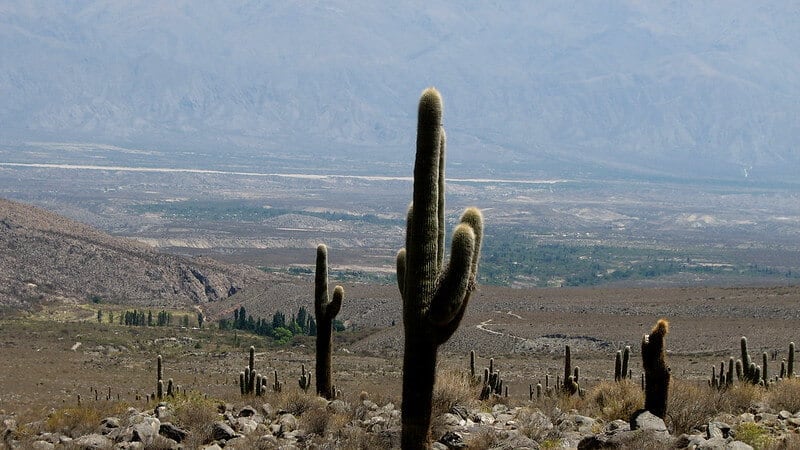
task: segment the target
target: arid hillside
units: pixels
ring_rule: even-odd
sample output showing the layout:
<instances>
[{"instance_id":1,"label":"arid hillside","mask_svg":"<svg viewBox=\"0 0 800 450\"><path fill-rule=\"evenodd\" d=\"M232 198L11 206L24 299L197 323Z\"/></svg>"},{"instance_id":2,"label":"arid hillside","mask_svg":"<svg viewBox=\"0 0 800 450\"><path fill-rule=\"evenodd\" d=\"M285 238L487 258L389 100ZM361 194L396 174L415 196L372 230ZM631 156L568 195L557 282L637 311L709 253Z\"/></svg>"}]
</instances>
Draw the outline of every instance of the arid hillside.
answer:
<instances>
[{"instance_id":1,"label":"arid hillside","mask_svg":"<svg viewBox=\"0 0 800 450\"><path fill-rule=\"evenodd\" d=\"M82 302L124 303L128 305L175 306L198 304L227 298L242 289L246 284L266 280L268 276L254 268L224 264L205 258L184 258L160 253L148 246L131 240L114 237L63 217L32 206L0 199L0 282L0 309L24 308L52 300L73 299Z\"/></svg>"}]
</instances>

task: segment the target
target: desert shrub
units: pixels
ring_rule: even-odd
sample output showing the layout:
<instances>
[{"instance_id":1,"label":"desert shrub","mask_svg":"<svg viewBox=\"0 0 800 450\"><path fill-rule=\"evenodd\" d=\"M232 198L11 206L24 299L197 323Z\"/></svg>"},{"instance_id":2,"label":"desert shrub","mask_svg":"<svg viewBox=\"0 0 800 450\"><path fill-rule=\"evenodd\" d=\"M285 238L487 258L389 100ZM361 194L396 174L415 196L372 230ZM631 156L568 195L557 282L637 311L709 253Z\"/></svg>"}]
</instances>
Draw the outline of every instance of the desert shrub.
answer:
<instances>
[{"instance_id":1,"label":"desert shrub","mask_svg":"<svg viewBox=\"0 0 800 450\"><path fill-rule=\"evenodd\" d=\"M307 430L309 433L313 433L323 437L325 433L332 415L328 413L327 408L323 406L314 406L306 411L300 418L301 423L303 424L303 428Z\"/></svg>"},{"instance_id":2,"label":"desert shrub","mask_svg":"<svg viewBox=\"0 0 800 450\"><path fill-rule=\"evenodd\" d=\"M749 411L764 398L765 391L762 387L748 383L738 383L719 393L719 399L717 409L721 412L726 412L737 415Z\"/></svg>"},{"instance_id":3,"label":"desert shrub","mask_svg":"<svg viewBox=\"0 0 800 450\"><path fill-rule=\"evenodd\" d=\"M300 416L310 409L314 406L318 397L314 394L306 393L299 390L291 389L277 394L276 397L276 404L281 409L296 416Z\"/></svg>"},{"instance_id":4,"label":"desert shrub","mask_svg":"<svg viewBox=\"0 0 800 450\"><path fill-rule=\"evenodd\" d=\"M50 413L45 421L44 425L45 431L61 433L74 438L96 431L100 425L100 421L104 418L120 414L126 410L128 406L127 404L114 402L86 402L81 406L67 407L55 410Z\"/></svg>"},{"instance_id":5,"label":"desert shrub","mask_svg":"<svg viewBox=\"0 0 800 450\"><path fill-rule=\"evenodd\" d=\"M450 411L453 406L458 405L465 405L474 401L478 398L478 390L470 384L470 376L461 371L449 370L443 370L438 373L433 395L432 416L434 417Z\"/></svg>"},{"instance_id":6,"label":"desert shrub","mask_svg":"<svg viewBox=\"0 0 800 450\"><path fill-rule=\"evenodd\" d=\"M501 438L498 433L494 428L488 427L486 428L481 428L467 443L469 449L480 450L485 450L495 448L501 443Z\"/></svg>"},{"instance_id":7,"label":"desert shrub","mask_svg":"<svg viewBox=\"0 0 800 450\"><path fill-rule=\"evenodd\" d=\"M773 385L770 389L768 396L769 405L776 410L786 410L795 413L800 411L800 379L794 378L792 379L787 379Z\"/></svg>"},{"instance_id":8,"label":"desert shrub","mask_svg":"<svg viewBox=\"0 0 800 450\"><path fill-rule=\"evenodd\" d=\"M586 396L587 400L587 407L586 412L590 415L601 418L607 421L611 421L619 419L628 421L633 412L644 407L644 396L643 392L639 386L629 380L624 380L620 382L614 382L608 381L602 382L590 389Z\"/></svg>"},{"instance_id":9,"label":"desert shrub","mask_svg":"<svg viewBox=\"0 0 800 450\"><path fill-rule=\"evenodd\" d=\"M670 425L674 434L689 433L691 429L708 421L717 413L717 403L720 392L707 386L685 380L673 379L670 386L666 418L665 422Z\"/></svg>"},{"instance_id":10,"label":"desert shrub","mask_svg":"<svg viewBox=\"0 0 800 450\"><path fill-rule=\"evenodd\" d=\"M186 396L178 396L172 403L174 411L174 423L178 426L190 432L185 440L186 448L196 448L212 440L212 426L214 421L219 420L219 401L208 399L197 393L191 393Z\"/></svg>"},{"instance_id":11,"label":"desert shrub","mask_svg":"<svg viewBox=\"0 0 800 450\"><path fill-rule=\"evenodd\" d=\"M538 442L542 441L551 435L554 428L552 421L541 411L537 409L533 409L529 407L525 407L519 410L516 420L518 425L518 429L526 436Z\"/></svg>"},{"instance_id":12,"label":"desert shrub","mask_svg":"<svg viewBox=\"0 0 800 450\"><path fill-rule=\"evenodd\" d=\"M750 445L756 450L768 448L771 445L772 441L768 430L759 424L746 422L747 423L741 423L736 429L736 439Z\"/></svg>"}]
</instances>

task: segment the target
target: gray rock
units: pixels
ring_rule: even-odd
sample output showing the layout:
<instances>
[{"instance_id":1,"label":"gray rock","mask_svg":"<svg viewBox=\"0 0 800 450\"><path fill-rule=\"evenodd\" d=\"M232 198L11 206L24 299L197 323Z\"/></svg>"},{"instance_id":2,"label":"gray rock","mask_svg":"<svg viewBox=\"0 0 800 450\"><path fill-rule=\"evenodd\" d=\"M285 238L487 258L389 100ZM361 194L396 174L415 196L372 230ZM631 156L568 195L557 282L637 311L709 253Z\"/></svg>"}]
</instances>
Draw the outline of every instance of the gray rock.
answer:
<instances>
[{"instance_id":1,"label":"gray rock","mask_svg":"<svg viewBox=\"0 0 800 450\"><path fill-rule=\"evenodd\" d=\"M725 446L726 450L754 450L754 448L748 444L745 443L741 441L733 441L729 443L728 443L726 447Z\"/></svg>"},{"instance_id":2,"label":"gray rock","mask_svg":"<svg viewBox=\"0 0 800 450\"><path fill-rule=\"evenodd\" d=\"M451 427L456 427L462 424L463 420L460 416L454 414L448 413L443 413L439 418L440 423L444 426Z\"/></svg>"},{"instance_id":3,"label":"gray rock","mask_svg":"<svg viewBox=\"0 0 800 450\"><path fill-rule=\"evenodd\" d=\"M159 434L165 437L173 440L178 443L182 442L185 438L188 433L188 431L182 429L168 422L160 424L159 430Z\"/></svg>"},{"instance_id":4,"label":"gray rock","mask_svg":"<svg viewBox=\"0 0 800 450\"><path fill-rule=\"evenodd\" d=\"M238 437L236 433L230 426L225 423L221 421L215 421L212 426L212 435L213 439L218 440L226 441L233 438Z\"/></svg>"},{"instance_id":5,"label":"gray rock","mask_svg":"<svg viewBox=\"0 0 800 450\"><path fill-rule=\"evenodd\" d=\"M79 437L73 440L72 444L73 446L82 450L92 450L109 449L113 447L113 442L105 436L98 434L90 434Z\"/></svg>"},{"instance_id":6,"label":"gray rock","mask_svg":"<svg viewBox=\"0 0 800 450\"><path fill-rule=\"evenodd\" d=\"M235 421L234 426L235 430L245 435L249 435L255 431L258 425L257 422L247 417L240 417Z\"/></svg>"},{"instance_id":7,"label":"gray rock","mask_svg":"<svg viewBox=\"0 0 800 450\"><path fill-rule=\"evenodd\" d=\"M132 430L132 441L142 442L146 447L153 445L156 437L159 433L160 427L160 423L159 419L149 417L145 417L140 422L133 425Z\"/></svg>"},{"instance_id":8,"label":"gray rock","mask_svg":"<svg viewBox=\"0 0 800 450\"><path fill-rule=\"evenodd\" d=\"M257 414L257 411L252 407L248 405L248 406L243 407L238 413L238 417L251 417Z\"/></svg>"},{"instance_id":9,"label":"gray rock","mask_svg":"<svg viewBox=\"0 0 800 450\"><path fill-rule=\"evenodd\" d=\"M465 443L463 437L460 433L453 431L449 431L443 435L437 442L445 445L447 449L457 449L466 448L467 444Z\"/></svg>"},{"instance_id":10,"label":"gray rock","mask_svg":"<svg viewBox=\"0 0 800 450\"><path fill-rule=\"evenodd\" d=\"M273 407L268 403L266 403L261 406L261 409L262 413L266 418L271 419L275 417L275 411Z\"/></svg>"},{"instance_id":11,"label":"gray rock","mask_svg":"<svg viewBox=\"0 0 800 450\"><path fill-rule=\"evenodd\" d=\"M607 433L618 430L630 430L630 424L624 420L618 419L608 423L603 430Z\"/></svg>"},{"instance_id":12,"label":"gray rock","mask_svg":"<svg viewBox=\"0 0 800 450\"><path fill-rule=\"evenodd\" d=\"M502 403L498 403L492 407L492 414L496 416L500 414L508 412L508 407Z\"/></svg>"},{"instance_id":13,"label":"gray rock","mask_svg":"<svg viewBox=\"0 0 800 450\"><path fill-rule=\"evenodd\" d=\"M278 420L278 424L280 425L280 433L287 433L296 430L298 426L298 422L295 416L287 413L282 415Z\"/></svg>"},{"instance_id":14,"label":"gray rock","mask_svg":"<svg viewBox=\"0 0 800 450\"><path fill-rule=\"evenodd\" d=\"M668 434L667 428L663 420L650 412L645 410L641 410L633 414L630 426L631 430L651 430L658 433Z\"/></svg>"},{"instance_id":15,"label":"gray rock","mask_svg":"<svg viewBox=\"0 0 800 450\"><path fill-rule=\"evenodd\" d=\"M697 450L723 450L727 448L728 440L721 437L715 437L710 439L709 439L702 442L697 446Z\"/></svg>"},{"instance_id":16,"label":"gray rock","mask_svg":"<svg viewBox=\"0 0 800 450\"><path fill-rule=\"evenodd\" d=\"M730 425L723 422L711 421L713 422L709 422L706 431L706 439L711 439L717 437L725 438L725 439L729 437L731 428Z\"/></svg>"},{"instance_id":17,"label":"gray rock","mask_svg":"<svg viewBox=\"0 0 800 450\"><path fill-rule=\"evenodd\" d=\"M481 423L490 425L495 423L495 419L493 415L488 413L482 412L476 413L473 419L476 423Z\"/></svg>"},{"instance_id":18,"label":"gray rock","mask_svg":"<svg viewBox=\"0 0 800 450\"><path fill-rule=\"evenodd\" d=\"M348 406L344 401L340 400L334 400L329 403L327 407L330 412L337 414L344 414L348 413L350 408ZM369 407L366 408L369 410Z\"/></svg>"},{"instance_id":19,"label":"gray rock","mask_svg":"<svg viewBox=\"0 0 800 450\"><path fill-rule=\"evenodd\" d=\"M439 443L438 441L431 444L430 447L431 450L448 450L448 447L440 442Z\"/></svg>"},{"instance_id":20,"label":"gray rock","mask_svg":"<svg viewBox=\"0 0 800 450\"><path fill-rule=\"evenodd\" d=\"M793 414L788 411L784 410L782 410L778 413L778 417L782 420L785 420L790 418L793 417Z\"/></svg>"},{"instance_id":21,"label":"gray rock","mask_svg":"<svg viewBox=\"0 0 800 450\"><path fill-rule=\"evenodd\" d=\"M40 440L36 440L38 441L34 441L31 445L31 449L34 450L51 450L55 448L54 444L46 441Z\"/></svg>"}]
</instances>

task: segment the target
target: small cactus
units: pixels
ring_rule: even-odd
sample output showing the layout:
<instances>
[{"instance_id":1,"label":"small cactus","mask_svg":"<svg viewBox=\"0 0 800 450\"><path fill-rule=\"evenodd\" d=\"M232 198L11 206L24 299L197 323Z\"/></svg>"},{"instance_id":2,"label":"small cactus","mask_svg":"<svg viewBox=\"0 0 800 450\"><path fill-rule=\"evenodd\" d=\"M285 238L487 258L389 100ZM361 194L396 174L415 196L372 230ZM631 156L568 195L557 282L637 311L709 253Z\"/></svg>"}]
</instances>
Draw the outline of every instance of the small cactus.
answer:
<instances>
[{"instance_id":1,"label":"small cactus","mask_svg":"<svg viewBox=\"0 0 800 450\"><path fill-rule=\"evenodd\" d=\"M248 363L249 373L248 382L249 380L248 387L248 393L255 393L255 350L254 346L250 346L249 351L249 358Z\"/></svg>"},{"instance_id":2,"label":"small cactus","mask_svg":"<svg viewBox=\"0 0 800 450\"><path fill-rule=\"evenodd\" d=\"M470 372L471 380L474 382L476 380L475 359L475 351L471 349L470 354Z\"/></svg>"},{"instance_id":3,"label":"small cactus","mask_svg":"<svg viewBox=\"0 0 800 450\"><path fill-rule=\"evenodd\" d=\"M246 389L245 372L243 371L239 373L239 381L240 393L242 396L246 395Z\"/></svg>"},{"instance_id":4,"label":"small cactus","mask_svg":"<svg viewBox=\"0 0 800 450\"><path fill-rule=\"evenodd\" d=\"M787 364L787 378L794 378L794 370L795 350L795 346L794 342L790 342L789 347L789 352Z\"/></svg>"},{"instance_id":5,"label":"small cactus","mask_svg":"<svg viewBox=\"0 0 800 450\"><path fill-rule=\"evenodd\" d=\"M306 393L310 387L311 383L311 376L310 372L306 372L304 363L301 367L301 375L298 381L299 387Z\"/></svg>"},{"instance_id":6,"label":"small cactus","mask_svg":"<svg viewBox=\"0 0 800 450\"><path fill-rule=\"evenodd\" d=\"M273 391L276 392L281 392L282 390L282 382L279 381L277 370L275 370L274 373L274 378Z\"/></svg>"},{"instance_id":7,"label":"small cactus","mask_svg":"<svg viewBox=\"0 0 800 450\"><path fill-rule=\"evenodd\" d=\"M157 396L158 400L162 400L163 399L164 391L164 384L163 380L158 380L157 387Z\"/></svg>"},{"instance_id":8,"label":"small cactus","mask_svg":"<svg viewBox=\"0 0 800 450\"><path fill-rule=\"evenodd\" d=\"M616 353L615 357L614 376L614 380L618 382L622 380L622 351L618 350Z\"/></svg>"},{"instance_id":9,"label":"small cactus","mask_svg":"<svg viewBox=\"0 0 800 450\"><path fill-rule=\"evenodd\" d=\"M174 384L173 379L169 377L167 384L167 396L175 398Z\"/></svg>"},{"instance_id":10,"label":"small cactus","mask_svg":"<svg viewBox=\"0 0 800 450\"><path fill-rule=\"evenodd\" d=\"M255 376L255 381L254 385L255 389L255 395L258 397L262 396L263 392L262 391L263 384L262 386L262 375L258 372Z\"/></svg>"},{"instance_id":11,"label":"small cactus","mask_svg":"<svg viewBox=\"0 0 800 450\"><path fill-rule=\"evenodd\" d=\"M765 351L762 354L762 360L761 375L760 379L764 381L765 383L767 382L769 378L768 371L768 355Z\"/></svg>"},{"instance_id":12,"label":"small cactus","mask_svg":"<svg viewBox=\"0 0 800 450\"><path fill-rule=\"evenodd\" d=\"M340 310L345 291L340 285L334 288L333 297L329 299L328 288L327 246L320 244L317 248L315 278L315 317L317 326L316 347L316 386L317 394L328 399L333 397L331 364L332 360L331 352L332 346L332 322Z\"/></svg>"}]
</instances>

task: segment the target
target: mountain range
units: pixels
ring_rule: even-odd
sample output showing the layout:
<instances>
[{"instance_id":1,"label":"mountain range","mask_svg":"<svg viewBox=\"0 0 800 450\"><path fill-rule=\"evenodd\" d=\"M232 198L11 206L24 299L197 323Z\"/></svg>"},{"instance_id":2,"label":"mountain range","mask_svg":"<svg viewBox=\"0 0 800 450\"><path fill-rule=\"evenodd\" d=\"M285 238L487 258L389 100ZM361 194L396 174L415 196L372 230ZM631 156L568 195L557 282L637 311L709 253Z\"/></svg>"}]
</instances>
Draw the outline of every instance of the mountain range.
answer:
<instances>
[{"instance_id":1,"label":"mountain range","mask_svg":"<svg viewBox=\"0 0 800 450\"><path fill-rule=\"evenodd\" d=\"M220 160L235 154L276 154L312 158L318 164L343 158L369 164L382 161L407 162L414 144L416 101L422 89L432 84L443 92L451 161L469 162L479 172L515 171L537 175L617 174L763 180L790 179L800 165L800 26L800 8L791 2L751 2L743 0L700 2L583 1L375 2L366 0L280 1L225 0L193 2L9 0L0 4L0 126L3 159L13 161L27 142L87 142L170 153L198 149Z\"/></svg>"}]
</instances>

